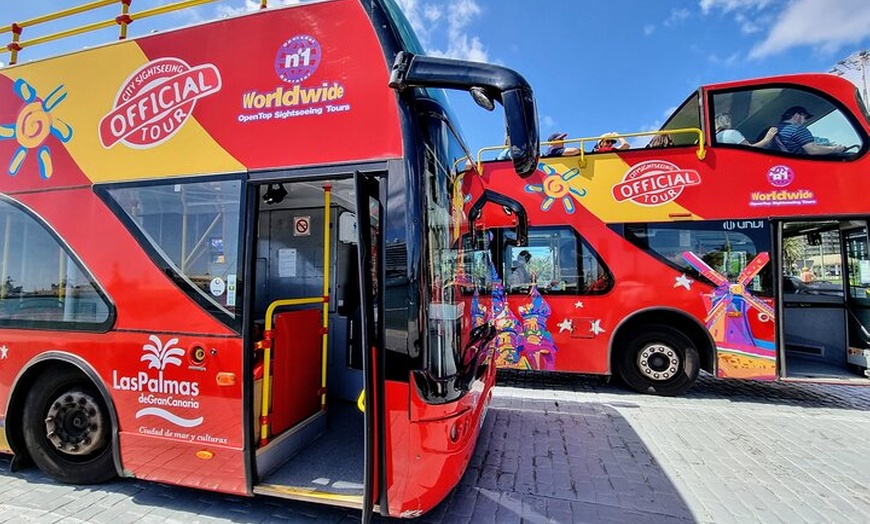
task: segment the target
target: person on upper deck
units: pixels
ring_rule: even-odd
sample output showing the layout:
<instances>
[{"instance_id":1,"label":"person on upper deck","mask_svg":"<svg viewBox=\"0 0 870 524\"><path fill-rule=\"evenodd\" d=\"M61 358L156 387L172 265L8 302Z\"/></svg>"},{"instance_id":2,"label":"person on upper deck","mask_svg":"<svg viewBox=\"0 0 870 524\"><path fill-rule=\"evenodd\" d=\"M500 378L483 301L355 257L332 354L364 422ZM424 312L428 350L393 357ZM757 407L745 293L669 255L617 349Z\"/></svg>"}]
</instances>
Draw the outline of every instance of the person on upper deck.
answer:
<instances>
[{"instance_id":1,"label":"person on upper deck","mask_svg":"<svg viewBox=\"0 0 870 524\"><path fill-rule=\"evenodd\" d=\"M715 135L718 142L726 144L731 144L748 145L754 147L766 148L778 133L777 127L770 127L762 138L758 141L754 143L750 143L741 132L731 127L732 123L731 117L729 113L718 113L715 117Z\"/></svg>"},{"instance_id":2,"label":"person on upper deck","mask_svg":"<svg viewBox=\"0 0 870 524\"><path fill-rule=\"evenodd\" d=\"M792 106L783 113L780 124L777 125L778 130L778 140L787 151L796 154L823 155L841 153L847 149L842 145L838 144L824 145L816 143L815 138L810 131L806 128L806 124L812 116L803 106Z\"/></svg>"},{"instance_id":3,"label":"person on upper deck","mask_svg":"<svg viewBox=\"0 0 870 524\"><path fill-rule=\"evenodd\" d=\"M622 137L618 136L618 133L614 132L609 132L602 135L601 136L597 144L592 149L593 152L604 152L618 150L625 150L630 148L630 144Z\"/></svg>"},{"instance_id":4,"label":"person on upper deck","mask_svg":"<svg viewBox=\"0 0 870 524\"><path fill-rule=\"evenodd\" d=\"M573 147L565 147L564 143L560 143L556 144L551 144L545 152L543 156L571 156L579 154L579 148ZM567 137L567 133L555 132L548 136L547 142L555 142L562 141Z\"/></svg>"},{"instance_id":5,"label":"person on upper deck","mask_svg":"<svg viewBox=\"0 0 870 524\"><path fill-rule=\"evenodd\" d=\"M663 148L670 147L674 146L674 142L672 136L667 133L654 135L648 144L647 144L646 148Z\"/></svg>"}]
</instances>

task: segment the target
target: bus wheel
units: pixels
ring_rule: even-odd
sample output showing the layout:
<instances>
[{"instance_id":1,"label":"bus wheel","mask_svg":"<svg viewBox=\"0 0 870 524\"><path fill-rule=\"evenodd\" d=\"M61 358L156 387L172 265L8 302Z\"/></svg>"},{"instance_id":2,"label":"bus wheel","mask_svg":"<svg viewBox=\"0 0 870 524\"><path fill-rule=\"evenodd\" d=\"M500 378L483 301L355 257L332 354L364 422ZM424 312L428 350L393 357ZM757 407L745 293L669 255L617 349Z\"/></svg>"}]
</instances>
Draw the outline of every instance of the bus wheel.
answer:
<instances>
[{"instance_id":1,"label":"bus wheel","mask_svg":"<svg viewBox=\"0 0 870 524\"><path fill-rule=\"evenodd\" d=\"M117 476L112 453L111 423L107 406L91 382L73 369L53 369L38 378L28 395L23 414L23 428L26 445L33 460L44 473L58 481L74 484L92 484L107 481Z\"/></svg>"},{"instance_id":2,"label":"bus wheel","mask_svg":"<svg viewBox=\"0 0 870 524\"><path fill-rule=\"evenodd\" d=\"M684 392L696 381L699 371L699 355L691 340L681 332L671 327L660 325L653 325L642 328L643 332L630 341L619 356L617 364L620 376L627 385L638 392L670 396L678 395Z\"/></svg>"}]
</instances>

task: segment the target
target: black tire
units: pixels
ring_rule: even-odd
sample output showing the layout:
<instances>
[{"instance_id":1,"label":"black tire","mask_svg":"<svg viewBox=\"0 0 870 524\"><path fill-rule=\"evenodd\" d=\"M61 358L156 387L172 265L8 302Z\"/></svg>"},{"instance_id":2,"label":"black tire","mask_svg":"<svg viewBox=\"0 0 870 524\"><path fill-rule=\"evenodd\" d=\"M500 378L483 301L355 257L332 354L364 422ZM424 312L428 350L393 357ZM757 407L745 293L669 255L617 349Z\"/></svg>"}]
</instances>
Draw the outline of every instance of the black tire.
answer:
<instances>
[{"instance_id":1,"label":"black tire","mask_svg":"<svg viewBox=\"0 0 870 524\"><path fill-rule=\"evenodd\" d=\"M640 333L630 340L617 356L616 361L619 376L629 387L639 392L667 396L680 395L691 387L697 379L700 366L700 359L697 349L688 337L676 329L662 325L649 325L639 328Z\"/></svg>"},{"instance_id":2,"label":"black tire","mask_svg":"<svg viewBox=\"0 0 870 524\"><path fill-rule=\"evenodd\" d=\"M61 482L73 484L94 484L108 481L116 476L112 446L112 425L108 409L104 400L93 384L80 373L71 369L51 369L38 378L28 394L23 414L23 430L26 447L36 465L47 475Z\"/></svg>"}]
</instances>

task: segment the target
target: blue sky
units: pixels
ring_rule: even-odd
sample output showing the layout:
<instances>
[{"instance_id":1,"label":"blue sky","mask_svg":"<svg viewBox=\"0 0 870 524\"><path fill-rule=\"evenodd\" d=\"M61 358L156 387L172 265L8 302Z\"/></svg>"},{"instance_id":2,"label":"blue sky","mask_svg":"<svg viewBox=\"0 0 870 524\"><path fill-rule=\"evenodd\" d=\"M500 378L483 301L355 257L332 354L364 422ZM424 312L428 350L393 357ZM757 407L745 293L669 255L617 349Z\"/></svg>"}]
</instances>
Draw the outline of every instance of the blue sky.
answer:
<instances>
[{"instance_id":1,"label":"blue sky","mask_svg":"<svg viewBox=\"0 0 870 524\"><path fill-rule=\"evenodd\" d=\"M517 69L528 79L536 92L542 137L558 129L573 137L592 136L608 131L630 132L654 129L700 84L798 72L825 72L857 51L870 48L870 0L627 0L608 2L577 0L549 0L541 3L524 0L398 0L430 54L497 63ZM477 148L502 142L503 122L501 112L488 113L474 105L466 93L450 95L470 147ZM260 3L252 0L226 0L176 14L136 22L129 28L132 36L255 8ZM6 2L0 8L0 26L80 4L88 0L53 0ZM111 31L33 47L22 52L21 60L36 59L112 39ZM77 24L115 16L116 6L75 18ZM166 0L133 0L134 12L170 2ZM860 74L853 69L846 74L860 86ZM294 3L298 0L271 0L272 5ZM2 54L0 62L7 62L9 54Z\"/></svg>"}]
</instances>

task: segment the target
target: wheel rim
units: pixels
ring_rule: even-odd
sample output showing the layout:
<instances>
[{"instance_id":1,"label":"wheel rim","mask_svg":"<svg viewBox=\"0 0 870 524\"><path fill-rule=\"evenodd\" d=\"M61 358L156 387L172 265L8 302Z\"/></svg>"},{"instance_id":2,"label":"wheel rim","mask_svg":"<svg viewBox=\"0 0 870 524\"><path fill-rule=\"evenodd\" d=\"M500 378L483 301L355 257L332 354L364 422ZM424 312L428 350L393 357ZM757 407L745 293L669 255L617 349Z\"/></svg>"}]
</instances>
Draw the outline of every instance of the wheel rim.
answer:
<instances>
[{"instance_id":1,"label":"wheel rim","mask_svg":"<svg viewBox=\"0 0 870 524\"><path fill-rule=\"evenodd\" d=\"M81 456L90 454L103 448L108 440L105 422L100 405L90 394L77 390L72 390L63 393L54 400L49 408L45 421L46 437L55 447L59 451L68 455Z\"/></svg>"},{"instance_id":2,"label":"wheel rim","mask_svg":"<svg viewBox=\"0 0 870 524\"><path fill-rule=\"evenodd\" d=\"M647 344L638 354L637 361L637 366L641 373L647 378L654 381L666 381L671 379L676 376L681 365L681 359L680 354L670 346L660 343Z\"/></svg>"}]
</instances>

